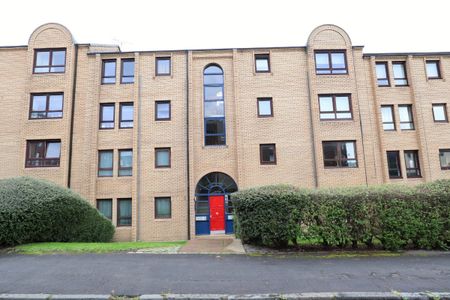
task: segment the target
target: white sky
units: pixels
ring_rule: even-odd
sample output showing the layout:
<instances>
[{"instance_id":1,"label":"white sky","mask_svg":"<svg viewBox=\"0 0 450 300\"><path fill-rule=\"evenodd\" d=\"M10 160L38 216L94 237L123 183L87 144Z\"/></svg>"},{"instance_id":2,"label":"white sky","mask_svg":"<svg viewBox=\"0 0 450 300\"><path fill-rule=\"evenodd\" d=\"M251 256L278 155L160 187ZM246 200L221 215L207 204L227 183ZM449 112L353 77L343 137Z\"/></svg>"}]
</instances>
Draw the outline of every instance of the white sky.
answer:
<instances>
[{"instance_id":1,"label":"white sky","mask_svg":"<svg viewBox=\"0 0 450 300\"><path fill-rule=\"evenodd\" d=\"M120 44L122 51L145 50L252 47L293 46L304 46L311 31L318 25L330 23L340 26L349 34L354 45L365 45L364 52L397 52L450 51L450 1L446 0L409 1L401 0L305 0L274 0L270 1L236 0L219 1L215 0L140 0L70 0L2 0L0 27L0 46L26 45L31 32L40 25L49 22L57 22L67 26L78 43L97 43Z\"/></svg>"}]
</instances>

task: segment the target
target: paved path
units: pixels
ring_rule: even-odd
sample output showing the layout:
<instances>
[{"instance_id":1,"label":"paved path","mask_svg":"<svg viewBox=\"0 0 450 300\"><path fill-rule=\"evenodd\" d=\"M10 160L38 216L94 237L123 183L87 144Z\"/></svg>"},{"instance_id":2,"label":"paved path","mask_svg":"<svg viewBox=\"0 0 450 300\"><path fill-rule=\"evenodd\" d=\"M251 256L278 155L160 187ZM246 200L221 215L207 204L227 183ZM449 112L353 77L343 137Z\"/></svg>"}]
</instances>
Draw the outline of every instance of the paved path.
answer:
<instances>
[{"instance_id":1,"label":"paved path","mask_svg":"<svg viewBox=\"0 0 450 300\"><path fill-rule=\"evenodd\" d=\"M206 254L210 253L219 254L245 254L245 250L240 239L236 239L233 235L220 235L218 236L211 236L197 237L188 241L179 251L179 253L195 253Z\"/></svg>"},{"instance_id":2,"label":"paved path","mask_svg":"<svg viewBox=\"0 0 450 300\"><path fill-rule=\"evenodd\" d=\"M135 295L149 293L232 293L237 294L260 293L331 292L351 292L399 291L406 292L419 291L450 292L450 254L423 256L338 258L284 257L233 255L189 255L127 254L86 254L84 255L46 255L40 256L0 255L0 293L100 294L108 294L113 291L117 294Z\"/></svg>"}]
</instances>

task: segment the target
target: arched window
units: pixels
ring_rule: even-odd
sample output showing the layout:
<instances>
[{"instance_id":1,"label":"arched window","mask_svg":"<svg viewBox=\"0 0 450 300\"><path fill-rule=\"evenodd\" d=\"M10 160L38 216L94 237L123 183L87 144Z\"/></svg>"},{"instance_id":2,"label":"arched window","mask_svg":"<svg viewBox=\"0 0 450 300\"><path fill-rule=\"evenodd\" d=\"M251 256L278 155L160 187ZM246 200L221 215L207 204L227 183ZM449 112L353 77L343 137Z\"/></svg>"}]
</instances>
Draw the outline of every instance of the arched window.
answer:
<instances>
[{"instance_id":1,"label":"arched window","mask_svg":"<svg viewBox=\"0 0 450 300\"><path fill-rule=\"evenodd\" d=\"M226 145L225 122L224 97L224 80L223 71L219 65L209 65L204 70L204 119L205 141L205 146L212 145Z\"/></svg>"}]
</instances>

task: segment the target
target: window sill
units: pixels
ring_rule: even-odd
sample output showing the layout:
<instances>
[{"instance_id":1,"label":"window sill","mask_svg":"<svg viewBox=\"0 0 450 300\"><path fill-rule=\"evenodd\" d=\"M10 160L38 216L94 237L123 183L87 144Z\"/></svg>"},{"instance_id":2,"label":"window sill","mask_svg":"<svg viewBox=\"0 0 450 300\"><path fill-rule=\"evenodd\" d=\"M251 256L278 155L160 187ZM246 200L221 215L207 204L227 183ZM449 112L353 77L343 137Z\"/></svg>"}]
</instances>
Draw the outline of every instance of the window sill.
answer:
<instances>
[{"instance_id":1,"label":"window sill","mask_svg":"<svg viewBox=\"0 0 450 300\"><path fill-rule=\"evenodd\" d=\"M131 230L132 225L116 225L116 229L118 230L122 230L127 229Z\"/></svg>"},{"instance_id":2,"label":"window sill","mask_svg":"<svg viewBox=\"0 0 450 300\"><path fill-rule=\"evenodd\" d=\"M407 179L420 179L424 177L421 176L407 176Z\"/></svg>"},{"instance_id":3,"label":"window sill","mask_svg":"<svg viewBox=\"0 0 450 300\"><path fill-rule=\"evenodd\" d=\"M32 122L37 121L59 121L63 119L63 117L59 117L57 118L28 118L29 121L34 121Z\"/></svg>"},{"instance_id":4,"label":"window sill","mask_svg":"<svg viewBox=\"0 0 450 300\"><path fill-rule=\"evenodd\" d=\"M228 145L205 145L201 147L204 149L217 149L224 148L224 149L228 148Z\"/></svg>"},{"instance_id":5,"label":"window sill","mask_svg":"<svg viewBox=\"0 0 450 300\"><path fill-rule=\"evenodd\" d=\"M154 218L154 221L157 222L165 222L172 221L172 218Z\"/></svg>"},{"instance_id":6,"label":"window sill","mask_svg":"<svg viewBox=\"0 0 450 300\"><path fill-rule=\"evenodd\" d=\"M434 123L439 124L448 124L448 120L442 121L436 121L435 119Z\"/></svg>"},{"instance_id":7,"label":"window sill","mask_svg":"<svg viewBox=\"0 0 450 300\"><path fill-rule=\"evenodd\" d=\"M354 121L353 117L352 119L320 119L321 122L345 122L345 121L347 122Z\"/></svg>"}]
</instances>

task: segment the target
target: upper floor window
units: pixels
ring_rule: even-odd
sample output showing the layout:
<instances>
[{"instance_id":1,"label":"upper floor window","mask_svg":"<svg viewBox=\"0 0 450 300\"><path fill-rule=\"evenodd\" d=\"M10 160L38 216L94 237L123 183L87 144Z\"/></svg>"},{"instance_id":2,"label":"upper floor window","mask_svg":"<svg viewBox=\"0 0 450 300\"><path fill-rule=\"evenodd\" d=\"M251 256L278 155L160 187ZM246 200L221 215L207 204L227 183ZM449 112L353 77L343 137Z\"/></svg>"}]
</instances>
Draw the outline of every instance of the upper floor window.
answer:
<instances>
[{"instance_id":1,"label":"upper floor window","mask_svg":"<svg viewBox=\"0 0 450 300\"><path fill-rule=\"evenodd\" d=\"M382 118L383 130L388 131L392 131L396 129L395 125L394 110L394 106L392 105L385 105L381 106L381 116Z\"/></svg>"},{"instance_id":2,"label":"upper floor window","mask_svg":"<svg viewBox=\"0 0 450 300\"><path fill-rule=\"evenodd\" d=\"M156 101L155 104L155 120L159 121L170 120L171 118L171 106L170 101Z\"/></svg>"},{"instance_id":3,"label":"upper floor window","mask_svg":"<svg viewBox=\"0 0 450 300\"><path fill-rule=\"evenodd\" d=\"M347 74L348 72L347 68L346 55L345 51L334 51L336 50L322 51L315 51L315 58L316 74Z\"/></svg>"},{"instance_id":4,"label":"upper floor window","mask_svg":"<svg viewBox=\"0 0 450 300\"><path fill-rule=\"evenodd\" d=\"M171 148L155 148L155 167L158 168L170 168L171 166Z\"/></svg>"},{"instance_id":5,"label":"upper floor window","mask_svg":"<svg viewBox=\"0 0 450 300\"><path fill-rule=\"evenodd\" d=\"M272 117L273 115L273 109L272 98L258 98L257 101L258 107L257 105L258 117Z\"/></svg>"},{"instance_id":6,"label":"upper floor window","mask_svg":"<svg viewBox=\"0 0 450 300\"><path fill-rule=\"evenodd\" d=\"M438 60L427 60L426 63L427 78L430 79L439 79L441 78L440 65Z\"/></svg>"},{"instance_id":7,"label":"upper floor window","mask_svg":"<svg viewBox=\"0 0 450 300\"><path fill-rule=\"evenodd\" d=\"M224 79L223 70L217 65L211 65L206 67L204 71L204 120L205 142L205 146L214 145L226 145L225 124L224 95Z\"/></svg>"},{"instance_id":8,"label":"upper floor window","mask_svg":"<svg viewBox=\"0 0 450 300\"><path fill-rule=\"evenodd\" d=\"M133 103L120 103L120 119L119 128L133 128L134 109L133 104Z\"/></svg>"},{"instance_id":9,"label":"upper floor window","mask_svg":"<svg viewBox=\"0 0 450 300\"><path fill-rule=\"evenodd\" d=\"M63 114L63 93L51 93L47 94L31 94L31 100L29 118L32 119L43 119L58 118L62 118Z\"/></svg>"},{"instance_id":10,"label":"upper floor window","mask_svg":"<svg viewBox=\"0 0 450 300\"><path fill-rule=\"evenodd\" d=\"M356 148L355 141L322 141L323 150L324 166L327 167L357 167Z\"/></svg>"},{"instance_id":11,"label":"upper floor window","mask_svg":"<svg viewBox=\"0 0 450 300\"><path fill-rule=\"evenodd\" d=\"M399 151L387 151L387 158L388 168L389 178L400 178L402 177L400 161L400 156Z\"/></svg>"},{"instance_id":12,"label":"upper floor window","mask_svg":"<svg viewBox=\"0 0 450 300\"><path fill-rule=\"evenodd\" d=\"M339 94L335 95L319 95L320 117L321 120L334 120L338 119L343 120L347 119L352 119L351 102L350 95L344 95Z\"/></svg>"},{"instance_id":13,"label":"upper floor window","mask_svg":"<svg viewBox=\"0 0 450 300\"><path fill-rule=\"evenodd\" d=\"M442 170L449 170L450 168L450 149L440 149L439 151L440 165Z\"/></svg>"},{"instance_id":14,"label":"upper floor window","mask_svg":"<svg viewBox=\"0 0 450 300\"><path fill-rule=\"evenodd\" d=\"M65 73L66 49L40 49L35 51L34 66L33 73Z\"/></svg>"},{"instance_id":15,"label":"upper floor window","mask_svg":"<svg viewBox=\"0 0 450 300\"><path fill-rule=\"evenodd\" d=\"M132 176L133 152L131 149L125 149L123 150L119 150L119 165L118 176Z\"/></svg>"},{"instance_id":16,"label":"upper floor window","mask_svg":"<svg viewBox=\"0 0 450 300\"><path fill-rule=\"evenodd\" d=\"M407 150L409 151L404 151L405 164L406 168L406 173L408 178L421 177L421 173L420 169L418 151L416 150Z\"/></svg>"},{"instance_id":17,"label":"upper floor window","mask_svg":"<svg viewBox=\"0 0 450 300\"><path fill-rule=\"evenodd\" d=\"M26 161L25 166L26 168L37 167L59 167L60 163L60 158L61 140L27 140Z\"/></svg>"},{"instance_id":18,"label":"upper floor window","mask_svg":"<svg viewBox=\"0 0 450 300\"><path fill-rule=\"evenodd\" d=\"M121 74L121 83L134 83L134 67L135 69L134 59L122 59Z\"/></svg>"},{"instance_id":19,"label":"upper floor window","mask_svg":"<svg viewBox=\"0 0 450 300\"><path fill-rule=\"evenodd\" d=\"M412 109L412 105L398 105L400 120L400 129L403 130L414 130L414 126Z\"/></svg>"},{"instance_id":20,"label":"upper floor window","mask_svg":"<svg viewBox=\"0 0 450 300\"><path fill-rule=\"evenodd\" d=\"M255 71L258 72L270 72L270 55L268 54L255 54Z\"/></svg>"},{"instance_id":21,"label":"upper floor window","mask_svg":"<svg viewBox=\"0 0 450 300\"><path fill-rule=\"evenodd\" d=\"M171 58L169 57L157 57L156 60L156 75L159 76L167 75L171 75Z\"/></svg>"},{"instance_id":22,"label":"upper floor window","mask_svg":"<svg viewBox=\"0 0 450 300\"><path fill-rule=\"evenodd\" d=\"M276 156L276 145L274 144L260 144L260 163L263 164L275 164L277 163Z\"/></svg>"},{"instance_id":23,"label":"upper floor window","mask_svg":"<svg viewBox=\"0 0 450 300\"><path fill-rule=\"evenodd\" d=\"M108 60L103 60L102 71L102 84L114 84L116 81L116 59L106 59Z\"/></svg>"},{"instance_id":24,"label":"upper floor window","mask_svg":"<svg viewBox=\"0 0 450 300\"><path fill-rule=\"evenodd\" d=\"M407 86L408 84L407 76L406 71L406 67L405 62L392 62L394 79L395 86Z\"/></svg>"},{"instance_id":25,"label":"upper floor window","mask_svg":"<svg viewBox=\"0 0 450 300\"><path fill-rule=\"evenodd\" d=\"M113 150L101 150L99 151L98 162L98 176L101 177L112 177L113 175Z\"/></svg>"},{"instance_id":26,"label":"upper floor window","mask_svg":"<svg viewBox=\"0 0 450 300\"><path fill-rule=\"evenodd\" d=\"M105 217L110 220L112 220L112 199L97 199L97 203L96 206L98 211Z\"/></svg>"},{"instance_id":27,"label":"upper floor window","mask_svg":"<svg viewBox=\"0 0 450 300\"><path fill-rule=\"evenodd\" d=\"M381 87L390 86L388 68L388 63L386 62L377 62L376 65L377 84Z\"/></svg>"},{"instance_id":28,"label":"upper floor window","mask_svg":"<svg viewBox=\"0 0 450 300\"><path fill-rule=\"evenodd\" d=\"M433 114L433 118L435 122L448 122L447 113L446 104L433 104L432 106Z\"/></svg>"},{"instance_id":29,"label":"upper floor window","mask_svg":"<svg viewBox=\"0 0 450 300\"><path fill-rule=\"evenodd\" d=\"M112 129L114 128L115 118L115 104L113 103L104 103L100 104L100 121L99 128L102 129Z\"/></svg>"}]
</instances>

